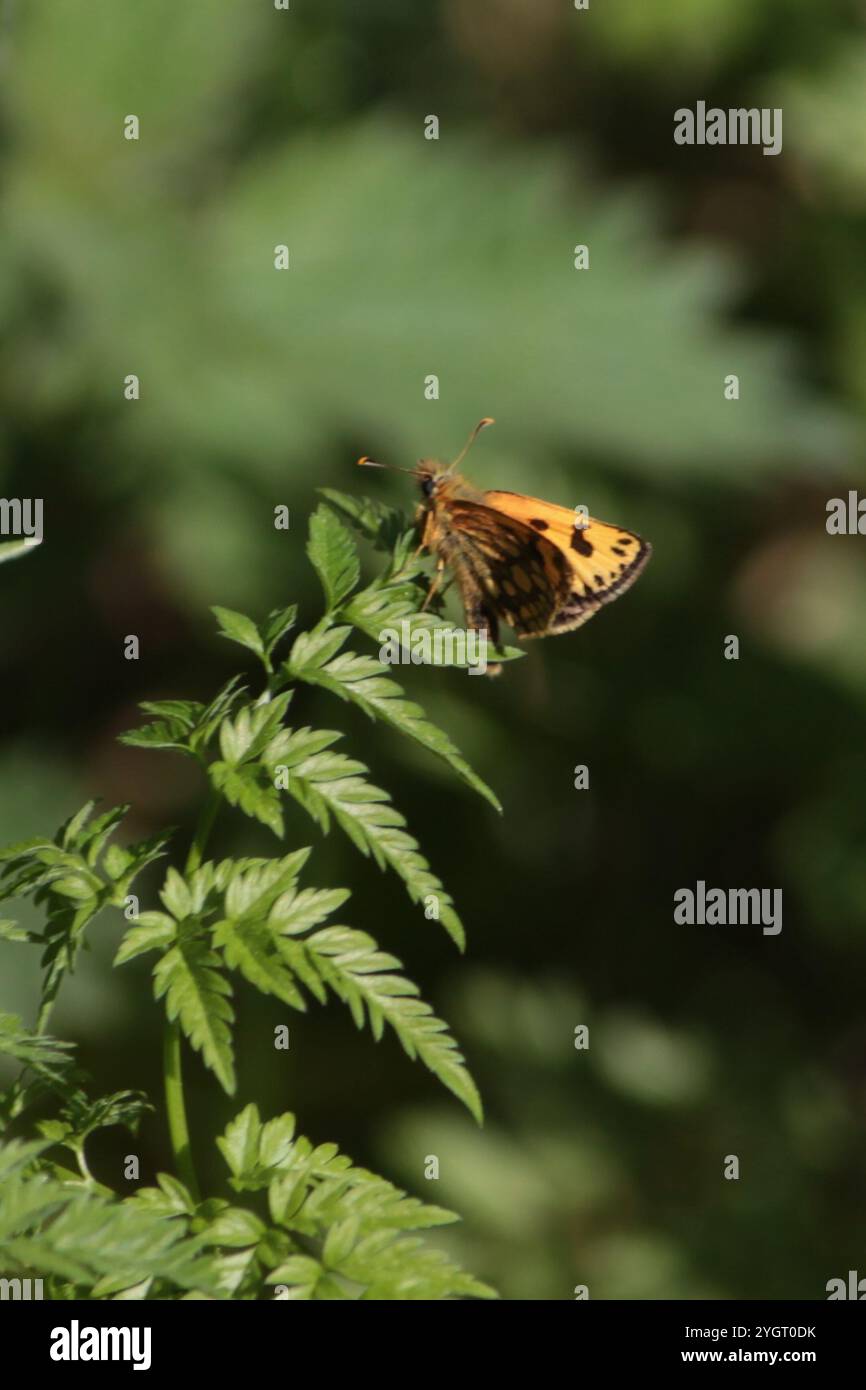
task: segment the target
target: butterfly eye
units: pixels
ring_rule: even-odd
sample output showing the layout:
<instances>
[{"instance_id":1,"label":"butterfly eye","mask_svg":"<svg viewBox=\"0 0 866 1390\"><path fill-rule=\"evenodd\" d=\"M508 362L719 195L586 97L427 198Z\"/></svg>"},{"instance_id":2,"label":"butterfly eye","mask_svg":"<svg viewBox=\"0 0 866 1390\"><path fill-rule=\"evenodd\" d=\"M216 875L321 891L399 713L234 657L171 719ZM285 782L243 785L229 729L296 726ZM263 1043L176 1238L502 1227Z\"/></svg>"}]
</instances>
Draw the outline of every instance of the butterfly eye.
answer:
<instances>
[{"instance_id":1,"label":"butterfly eye","mask_svg":"<svg viewBox=\"0 0 866 1390\"><path fill-rule=\"evenodd\" d=\"M426 497L432 496L434 489L434 480L432 476L428 475L423 477L420 484L422 493Z\"/></svg>"}]
</instances>

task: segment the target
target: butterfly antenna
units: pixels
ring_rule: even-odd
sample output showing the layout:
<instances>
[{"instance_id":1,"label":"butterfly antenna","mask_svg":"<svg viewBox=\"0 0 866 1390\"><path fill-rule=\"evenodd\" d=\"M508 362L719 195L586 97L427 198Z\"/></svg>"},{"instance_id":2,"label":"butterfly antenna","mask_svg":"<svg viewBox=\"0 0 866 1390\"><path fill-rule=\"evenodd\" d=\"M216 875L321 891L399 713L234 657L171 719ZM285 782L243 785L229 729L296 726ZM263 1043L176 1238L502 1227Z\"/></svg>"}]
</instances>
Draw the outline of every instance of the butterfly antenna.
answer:
<instances>
[{"instance_id":1,"label":"butterfly antenna","mask_svg":"<svg viewBox=\"0 0 866 1390\"><path fill-rule=\"evenodd\" d=\"M416 470L404 468L394 465L384 464L371 459L367 456L363 456L357 460L357 466L365 466L381 468L391 471L401 471L405 473L414 474Z\"/></svg>"},{"instance_id":2,"label":"butterfly antenna","mask_svg":"<svg viewBox=\"0 0 866 1390\"><path fill-rule=\"evenodd\" d=\"M496 423L493 417L484 417L475 427L470 434L463 448L460 452L455 460L451 463L446 471L449 473L453 472L462 462L480 433L486 428Z\"/></svg>"}]
</instances>

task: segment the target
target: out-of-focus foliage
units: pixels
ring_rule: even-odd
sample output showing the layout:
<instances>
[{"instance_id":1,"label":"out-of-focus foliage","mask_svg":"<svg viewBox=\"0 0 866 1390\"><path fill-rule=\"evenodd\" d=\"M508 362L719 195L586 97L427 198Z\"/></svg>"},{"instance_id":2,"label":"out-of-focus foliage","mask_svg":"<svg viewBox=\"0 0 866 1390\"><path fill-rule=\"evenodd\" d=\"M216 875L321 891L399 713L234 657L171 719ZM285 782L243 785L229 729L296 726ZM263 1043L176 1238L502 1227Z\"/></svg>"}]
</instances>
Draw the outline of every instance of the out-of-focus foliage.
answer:
<instances>
[{"instance_id":1,"label":"out-of-focus foliage","mask_svg":"<svg viewBox=\"0 0 866 1390\"><path fill-rule=\"evenodd\" d=\"M34 3L2 9L0 132L5 233L0 244L0 466L4 495L45 497L45 544L0 575L2 841L43 829L92 793L136 805L135 838L188 816L201 791L191 767L114 746L138 699L212 692L232 663L209 629L208 605L265 610L299 594L303 622L319 602L303 557L303 537L320 485L350 490L359 453L408 466L421 454L452 455L480 415L498 418L466 463L473 479L578 504L649 536L655 557L634 591L577 634L534 646L495 683L424 669L405 681L503 799L505 818L480 812L423 748L392 749L359 714L355 733L374 782L386 782L456 898L476 973L457 987L444 971L432 1003L458 1027L490 1117L482 1135L438 1107L432 1087L402 1071L397 1046L353 1053L351 1029L332 1011L304 1022L278 1072L266 1044L280 1008L237 1020L262 1114L289 1108L430 1200L425 1156L439 1155L441 1196L463 1214L460 1257L508 1296L568 1298L581 1282L596 1296L822 1297L827 1280L863 1262L866 1036L859 982L866 967L865 842L866 580L862 537L828 537L825 502L862 486L866 361L862 9L850 0L620 0L577 11L564 0L327 1L282 12L241 0ZM105 1091L154 1084L143 1063L143 976L118 989L98 941L60 1015ZM387 948L429 980L442 968L423 931L409 932L399 886L367 876L334 840L323 854ZM676 926L671 895L696 880L784 889L784 931ZM784 108L784 151L673 145L673 110L696 103ZM0 943L0 1008L26 1017L34 989ZM194 1122L212 1134L230 1114L201 1079ZM384 499L411 506L409 480L369 474ZM150 1170L165 1166L162 1136L142 1123ZM221 846L227 855L258 852L254 829ZM110 1138L94 1135L95 1165L117 1161ZM141 636L141 661L122 660L125 634ZM742 1159L738 1184L721 1177L727 1153ZM274 246L290 246L291 270L273 270ZM140 116L140 141L121 138L128 113ZM573 270L574 246L590 246L590 270ZM722 659L728 633L740 635L740 661ZM141 377L141 400L123 400L127 374ZM440 116L440 140L422 138L427 113ZM727 374L740 375L740 401L723 399ZM578 763L590 767L590 791L573 788ZM578 1024L590 1024L589 1051L572 1046ZM440 376L440 400L423 398L428 374ZM279 504L292 512L287 533L272 525Z\"/></svg>"}]
</instances>

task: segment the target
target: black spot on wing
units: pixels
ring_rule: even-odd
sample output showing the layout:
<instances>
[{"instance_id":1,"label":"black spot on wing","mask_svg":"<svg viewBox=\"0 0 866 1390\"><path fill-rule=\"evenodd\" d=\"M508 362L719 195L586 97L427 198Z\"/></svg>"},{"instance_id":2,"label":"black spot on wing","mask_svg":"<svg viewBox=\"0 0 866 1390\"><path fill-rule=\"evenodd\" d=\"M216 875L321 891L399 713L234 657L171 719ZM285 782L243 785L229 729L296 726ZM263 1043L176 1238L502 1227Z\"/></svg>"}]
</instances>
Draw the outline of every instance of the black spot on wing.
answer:
<instances>
[{"instance_id":1,"label":"black spot on wing","mask_svg":"<svg viewBox=\"0 0 866 1390\"><path fill-rule=\"evenodd\" d=\"M598 586L594 593L588 582L583 595L575 589L571 592L565 605L557 611L550 630L554 632L574 625L577 618L583 613L589 616L588 610L595 611L601 606L615 599L635 581L645 566L652 552L652 545L638 537L632 537L638 548L631 560L618 564L618 572L611 573L605 582L599 583L602 577L597 574L592 576Z\"/></svg>"}]
</instances>

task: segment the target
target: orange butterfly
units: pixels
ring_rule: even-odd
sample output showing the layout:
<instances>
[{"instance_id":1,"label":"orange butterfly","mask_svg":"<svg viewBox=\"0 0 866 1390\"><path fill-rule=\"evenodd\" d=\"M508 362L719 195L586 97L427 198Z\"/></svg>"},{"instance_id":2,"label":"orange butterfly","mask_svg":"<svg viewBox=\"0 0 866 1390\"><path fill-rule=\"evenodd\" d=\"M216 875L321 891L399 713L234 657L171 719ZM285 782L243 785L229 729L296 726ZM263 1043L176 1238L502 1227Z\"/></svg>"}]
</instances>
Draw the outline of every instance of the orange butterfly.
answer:
<instances>
[{"instance_id":1,"label":"orange butterfly","mask_svg":"<svg viewBox=\"0 0 866 1390\"><path fill-rule=\"evenodd\" d=\"M576 511L519 493L474 488L455 472L479 433L494 421L487 417L478 424L457 459L447 467L434 460L421 460L409 473L419 481L423 499L416 518L421 529L421 548L436 554L438 567L424 606L435 593L446 565L454 572L461 594L468 626L486 631L495 645L498 641L500 618L522 638L552 635L575 629L633 584L651 555L651 545L633 532L581 515ZM364 466L382 466L365 457L358 461Z\"/></svg>"}]
</instances>

